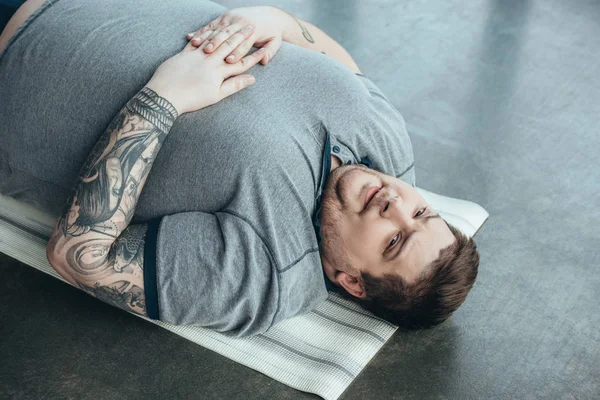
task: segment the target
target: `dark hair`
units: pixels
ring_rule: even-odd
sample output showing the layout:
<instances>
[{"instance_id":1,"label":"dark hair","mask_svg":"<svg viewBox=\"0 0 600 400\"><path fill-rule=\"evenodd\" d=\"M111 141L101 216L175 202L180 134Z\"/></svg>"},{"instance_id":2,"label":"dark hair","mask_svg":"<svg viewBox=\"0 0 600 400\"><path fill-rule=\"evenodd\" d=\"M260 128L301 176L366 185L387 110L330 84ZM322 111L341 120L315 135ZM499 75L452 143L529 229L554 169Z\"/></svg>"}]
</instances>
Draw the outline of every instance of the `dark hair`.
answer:
<instances>
[{"instance_id":1,"label":"dark hair","mask_svg":"<svg viewBox=\"0 0 600 400\"><path fill-rule=\"evenodd\" d=\"M99 160L91 159L92 164L85 164L81 171L87 174L83 177L78 194L79 214L76 224L91 227L100 222L108 220L116 211L118 207L118 202L111 208L109 202L108 190L112 190L109 186L109 176L107 168L107 157ZM122 192L131 169L149 143L154 139L141 134L136 134L116 141L114 144L109 142L114 139L103 137L104 142L96 146L101 149L110 146L113 153L120 149L119 166L122 175L121 186L117 189ZM125 124L125 115L121 114L111 122L109 129L117 129Z\"/></svg>"},{"instance_id":2,"label":"dark hair","mask_svg":"<svg viewBox=\"0 0 600 400\"><path fill-rule=\"evenodd\" d=\"M357 298L342 290L343 295L351 298L376 315L404 328L412 329L429 328L442 322L450 316L464 301L476 278L478 270L479 258L475 243L472 238L468 238L457 229L447 224L456 239L453 244L441 250L439 257L428 266L423 274L414 283L408 284L400 276L389 274L381 278L377 278L367 273L361 273L367 298L361 299Z\"/></svg>"},{"instance_id":3,"label":"dark hair","mask_svg":"<svg viewBox=\"0 0 600 400\"><path fill-rule=\"evenodd\" d=\"M80 214L76 224L83 225L87 225L92 226L101 221L105 221L113 215L115 210L110 208L107 192L110 190L108 173L106 167L107 160L103 159L97 164L93 170L95 177L81 183L78 195L78 203L80 206Z\"/></svg>"}]
</instances>

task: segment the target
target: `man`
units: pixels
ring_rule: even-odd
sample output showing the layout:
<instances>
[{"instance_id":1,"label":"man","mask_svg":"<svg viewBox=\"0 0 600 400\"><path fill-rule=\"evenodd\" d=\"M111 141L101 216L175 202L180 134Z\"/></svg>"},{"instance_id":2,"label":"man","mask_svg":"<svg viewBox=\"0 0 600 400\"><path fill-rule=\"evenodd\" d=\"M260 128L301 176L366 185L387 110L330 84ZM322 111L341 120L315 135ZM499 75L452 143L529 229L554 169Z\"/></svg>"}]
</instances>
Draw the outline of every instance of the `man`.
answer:
<instances>
[{"instance_id":1,"label":"man","mask_svg":"<svg viewBox=\"0 0 600 400\"><path fill-rule=\"evenodd\" d=\"M401 116L373 83L363 75L346 51L316 27L275 8L263 6L226 11L211 2L176 3L106 1L102 10L64 0L42 6L10 41L0 57L0 73L12 76L0 86L9 106L4 108L0 168L4 173L1 190L54 211L70 196L47 249L49 261L70 283L111 304L174 324L197 324L236 336L259 334L284 319L312 309L327 298L326 281L382 316L408 327L430 326L446 319L464 300L477 274L478 258L474 243L446 225L414 190L414 166L411 146ZM209 107L222 98L215 95L205 108L186 106L220 85L230 67L245 71L259 56L264 66L249 69L258 83ZM197 77L207 85L192 92L193 64L180 63L182 55L201 51L220 62ZM182 48L181 28L206 27L188 37L187 50L170 58L155 71L158 64ZM240 61L252 46L263 48L265 52ZM36 113L19 108L25 92ZM79 169L74 190L66 189Z\"/></svg>"}]
</instances>

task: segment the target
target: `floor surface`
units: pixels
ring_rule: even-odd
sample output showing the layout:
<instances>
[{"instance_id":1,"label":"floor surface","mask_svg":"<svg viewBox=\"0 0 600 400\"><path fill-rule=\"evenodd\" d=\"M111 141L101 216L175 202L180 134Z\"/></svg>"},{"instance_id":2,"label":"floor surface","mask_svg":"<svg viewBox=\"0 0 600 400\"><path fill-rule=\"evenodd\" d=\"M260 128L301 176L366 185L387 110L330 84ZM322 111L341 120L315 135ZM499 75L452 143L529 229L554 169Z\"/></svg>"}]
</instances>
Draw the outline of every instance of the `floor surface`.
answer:
<instances>
[{"instance_id":1,"label":"floor surface","mask_svg":"<svg viewBox=\"0 0 600 400\"><path fill-rule=\"evenodd\" d=\"M445 195L470 199L484 206L491 216L476 237L482 257L478 281L467 301L450 320L433 330L396 334L343 395L342 399L539 399L600 399L600 156L600 2L591 0L501 1L420 0L402 1L363 0L317 1L268 1L321 27L350 51L364 73L378 84L405 117L415 152L418 186ZM21 399L178 398L206 398L282 399L313 398L110 306L0 254L0 397ZM230 7L254 4L248 0L220 2Z\"/></svg>"}]
</instances>

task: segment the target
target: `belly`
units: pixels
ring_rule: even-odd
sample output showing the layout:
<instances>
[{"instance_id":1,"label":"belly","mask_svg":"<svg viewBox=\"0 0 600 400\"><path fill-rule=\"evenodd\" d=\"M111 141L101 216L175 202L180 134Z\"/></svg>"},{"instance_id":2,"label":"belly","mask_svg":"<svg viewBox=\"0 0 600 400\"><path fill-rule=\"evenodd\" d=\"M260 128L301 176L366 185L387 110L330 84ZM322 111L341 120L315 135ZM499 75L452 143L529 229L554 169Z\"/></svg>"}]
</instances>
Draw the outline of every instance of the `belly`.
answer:
<instances>
[{"instance_id":1,"label":"belly","mask_svg":"<svg viewBox=\"0 0 600 400\"><path fill-rule=\"evenodd\" d=\"M202 26L223 12L224 8L211 2L194 0L176 2L104 0L102 9L95 8L95 0L62 0L43 10L0 57L0 75L8 75L11 79L0 79L0 92L8 107L0 107L0 150L7 154L9 167L69 191L79 170L92 148L118 111L150 79L157 66L186 46L185 34ZM264 165L281 165L281 175L294 170L306 170L306 185L315 186L314 177L319 175L319 163L323 137L319 135L318 123L326 119L329 107L339 106L335 93L324 89L333 86L342 91L355 80L350 71L322 54L284 43L275 58L265 67L257 65L250 72L258 79L255 85L208 108L185 115L176 123L155 164L138 205L141 215L148 217L190 210L213 211L232 201L242 181L251 181L261 173L261 163L244 161L261 159ZM299 154L302 162L286 156L290 151ZM221 159L232 160L227 167L215 169L214 165L224 165ZM257 187L247 190L264 190Z\"/></svg>"}]
</instances>

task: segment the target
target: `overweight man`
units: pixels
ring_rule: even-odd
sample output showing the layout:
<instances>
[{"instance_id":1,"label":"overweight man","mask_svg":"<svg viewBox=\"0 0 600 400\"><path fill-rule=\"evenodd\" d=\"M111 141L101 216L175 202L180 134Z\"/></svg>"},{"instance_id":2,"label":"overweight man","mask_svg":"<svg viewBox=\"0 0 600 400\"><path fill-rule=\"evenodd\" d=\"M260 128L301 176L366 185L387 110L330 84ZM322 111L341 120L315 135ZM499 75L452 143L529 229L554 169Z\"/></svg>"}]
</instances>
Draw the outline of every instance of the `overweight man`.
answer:
<instances>
[{"instance_id":1,"label":"overweight man","mask_svg":"<svg viewBox=\"0 0 600 400\"><path fill-rule=\"evenodd\" d=\"M94 1L68 0L45 2L29 0L14 16L0 38L0 94L5 101L0 109L0 192L39 205L59 218L47 248L48 261L71 284L114 306L169 323L199 325L234 336L259 334L283 320L314 309L328 297L328 289L338 291L392 322L410 328L432 326L445 320L465 299L476 278L479 259L474 242L444 222L415 189L413 152L403 119L381 90L362 74L348 53L318 28L274 7L249 7L229 11L211 2L194 0L177 2L105 0L99 8Z\"/></svg>"}]
</instances>

